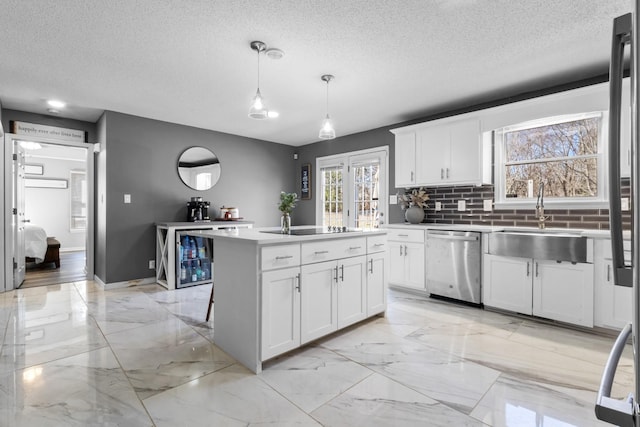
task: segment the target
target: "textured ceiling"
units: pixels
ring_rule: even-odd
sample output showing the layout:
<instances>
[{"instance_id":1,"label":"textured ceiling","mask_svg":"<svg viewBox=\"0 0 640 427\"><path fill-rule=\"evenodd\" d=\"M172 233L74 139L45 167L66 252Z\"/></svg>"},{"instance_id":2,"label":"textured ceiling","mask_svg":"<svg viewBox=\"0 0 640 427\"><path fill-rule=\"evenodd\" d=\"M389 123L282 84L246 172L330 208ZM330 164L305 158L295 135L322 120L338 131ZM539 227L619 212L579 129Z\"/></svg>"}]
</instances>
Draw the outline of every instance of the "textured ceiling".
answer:
<instances>
[{"instance_id":1,"label":"textured ceiling","mask_svg":"<svg viewBox=\"0 0 640 427\"><path fill-rule=\"evenodd\" d=\"M631 0L364 0L283 0L279 1L215 0L120 0L98 1L76 0L4 0L0 22L0 101L7 108L47 114L43 99L58 98L69 103L59 116L95 122L104 109L297 146L315 142L325 111L326 86L319 76L329 73L337 76L329 86L330 108L338 136L345 135L424 116L431 113L607 73L613 17L631 11ZM248 44L257 39L287 52L281 61L261 57L261 91L269 108L280 113L279 119L258 121L247 118L248 107L256 89L257 57Z\"/></svg>"}]
</instances>

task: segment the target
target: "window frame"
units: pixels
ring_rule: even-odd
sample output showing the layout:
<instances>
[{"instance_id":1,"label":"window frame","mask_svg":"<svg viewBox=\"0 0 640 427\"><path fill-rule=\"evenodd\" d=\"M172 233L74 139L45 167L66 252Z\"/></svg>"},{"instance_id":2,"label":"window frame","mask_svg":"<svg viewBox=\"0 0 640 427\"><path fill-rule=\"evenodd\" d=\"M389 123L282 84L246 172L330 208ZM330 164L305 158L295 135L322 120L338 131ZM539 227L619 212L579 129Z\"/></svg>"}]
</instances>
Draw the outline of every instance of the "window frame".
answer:
<instances>
[{"instance_id":1,"label":"window frame","mask_svg":"<svg viewBox=\"0 0 640 427\"><path fill-rule=\"evenodd\" d=\"M506 126L493 130L494 151L495 209L535 209L536 194L531 198L506 198L506 142L503 136L505 132L521 130L596 117L600 119L598 136L596 160L597 164L597 184L598 192L595 197L577 197L569 198L545 197L544 204L546 209L581 209L608 208L608 195L609 191L608 174L608 111L596 111L583 113L550 116Z\"/></svg>"},{"instance_id":2,"label":"window frame","mask_svg":"<svg viewBox=\"0 0 640 427\"><path fill-rule=\"evenodd\" d=\"M88 225L88 189L87 187L88 183L88 179L86 170L77 170L73 169L69 171L70 176L69 183L69 231L72 233L82 233L87 231ZM85 227L82 228L78 227L74 227L73 215L74 195L74 175L83 176L85 185L84 194L80 196L86 200L84 200L85 208Z\"/></svg>"}]
</instances>

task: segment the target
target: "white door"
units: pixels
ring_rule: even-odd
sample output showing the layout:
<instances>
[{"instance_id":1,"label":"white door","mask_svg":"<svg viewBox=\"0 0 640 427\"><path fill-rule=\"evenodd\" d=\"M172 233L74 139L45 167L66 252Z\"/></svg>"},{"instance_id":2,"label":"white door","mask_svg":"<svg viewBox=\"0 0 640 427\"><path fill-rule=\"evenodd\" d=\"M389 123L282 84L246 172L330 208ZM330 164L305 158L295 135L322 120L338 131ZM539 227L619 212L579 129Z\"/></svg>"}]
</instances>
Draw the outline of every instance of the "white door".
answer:
<instances>
[{"instance_id":1,"label":"white door","mask_svg":"<svg viewBox=\"0 0 640 427\"><path fill-rule=\"evenodd\" d=\"M381 252L367 256L367 316L371 316L385 311L386 307L386 280L389 270L389 258L386 252Z\"/></svg>"},{"instance_id":2,"label":"white door","mask_svg":"<svg viewBox=\"0 0 640 427\"><path fill-rule=\"evenodd\" d=\"M389 262L390 266L389 271L389 284L403 285L405 281L405 267L404 246L404 242L392 241L388 241L389 255Z\"/></svg>"},{"instance_id":3,"label":"white door","mask_svg":"<svg viewBox=\"0 0 640 427\"><path fill-rule=\"evenodd\" d=\"M483 301L485 305L525 314L532 315L532 274L533 264L531 259L507 257L485 254L483 258Z\"/></svg>"},{"instance_id":4,"label":"white door","mask_svg":"<svg viewBox=\"0 0 640 427\"><path fill-rule=\"evenodd\" d=\"M315 264L302 265L301 270L300 292L301 296L301 344L308 342L337 330L337 305L336 282L338 274L336 261L328 261Z\"/></svg>"},{"instance_id":5,"label":"white door","mask_svg":"<svg viewBox=\"0 0 640 427\"><path fill-rule=\"evenodd\" d=\"M404 246L405 268L405 286L411 288L421 290L425 290L425 247L423 243L406 243Z\"/></svg>"},{"instance_id":6,"label":"white door","mask_svg":"<svg viewBox=\"0 0 640 427\"><path fill-rule=\"evenodd\" d=\"M481 177L480 170L481 159L476 155L469 154L482 152L477 148L481 143L481 132L480 123L477 119L455 123L451 128L450 143L450 164L447 177L450 182L475 182Z\"/></svg>"},{"instance_id":7,"label":"white door","mask_svg":"<svg viewBox=\"0 0 640 427\"><path fill-rule=\"evenodd\" d=\"M23 282L25 278L26 263L25 260L25 223L29 221L25 217L25 184L24 180L25 170L25 150L21 142L14 140L14 145L13 150L14 154L13 159L13 219L12 224L14 240L13 247L13 268L14 288L18 288Z\"/></svg>"},{"instance_id":8,"label":"white door","mask_svg":"<svg viewBox=\"0 0 640 427\"><path fill-rule=\"evenodd\" d=\"M262 273L262 345L261 360L265 360L277 355L298 347L300 343L300 307L299 276L300 271L298 267Z\"/></svg>"},{"instance_id":9,"label":"white door","mask_svg":"<svg viewBox=\"0 0 640 427\"><path fill-rule=\"evenodd\" d=\"M411 187L415 185L416 179L416 136L415 132L404 134L397 134L395 137L395 183L396 187Z\"/></svg>"},{"instance_id":10,"label":"white door","mask_svg":"<svg viewBox=\"0 0 640 427\"><path fill-rule=\"evenodd\" d=\"M386 216L388 204L388 179L387 175L388 165L388 147L381 147L375 149L365 150L320 158L316 159L316 168L318 175L316 182L316 224L327 227L377 228L386 223Z\"/></svg>"},{"instance_id":11,"label":"white door","mask_svg":"<svg viewBox=\"0 0 640 427\"><path fill-rule=\"evenodd\" d=\"M365 271L366 259L366 255L349 258L339 260L339 279L337 287L338 313L338 328L342 328L357 322L366 318L366 275Z\"/></svg>"},{"instance_id":12,"label":"white door","mask_svg":"<svg viewBox=\"0 0 640 427\"><path fill-rule=\"evenodd\" d=\"M433 184L439 184L445 181L449 172L450 154L450 135L448 126L435 126L421 130L417 133L416 152L416 185Z\"/></svg>"}]
</instances>

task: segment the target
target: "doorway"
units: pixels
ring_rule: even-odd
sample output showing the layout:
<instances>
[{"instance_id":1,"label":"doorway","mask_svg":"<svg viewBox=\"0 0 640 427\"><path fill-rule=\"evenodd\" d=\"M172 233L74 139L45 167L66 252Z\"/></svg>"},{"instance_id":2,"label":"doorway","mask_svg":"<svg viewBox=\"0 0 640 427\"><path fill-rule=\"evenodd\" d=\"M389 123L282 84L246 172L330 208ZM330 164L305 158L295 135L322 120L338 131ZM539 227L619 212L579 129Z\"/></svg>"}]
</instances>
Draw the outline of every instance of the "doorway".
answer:
<instances>
[{"instance_id":1,"label":"doorway","mask_svg":"<svg viewBox=\"0 0 640 427\"><path fill-rule=\"evenodd\" d=\"M58 141L7 134L5 138L5 204L13 207L8 211L13 214L4 218L5 261L4 266L4 290L71 282L93 278L93 144Z\"/></svg>"}]
</instances>

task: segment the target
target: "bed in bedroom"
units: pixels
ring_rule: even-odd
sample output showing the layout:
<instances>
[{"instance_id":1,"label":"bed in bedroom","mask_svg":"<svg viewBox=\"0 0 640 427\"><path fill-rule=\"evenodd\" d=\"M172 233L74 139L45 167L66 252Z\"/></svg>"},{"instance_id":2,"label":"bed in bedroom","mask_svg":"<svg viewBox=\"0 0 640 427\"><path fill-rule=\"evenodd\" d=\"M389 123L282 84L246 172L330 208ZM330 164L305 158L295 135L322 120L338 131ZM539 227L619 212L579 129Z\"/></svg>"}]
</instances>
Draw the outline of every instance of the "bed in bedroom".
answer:
<instances>
[{"instance_id":1,"label":"bed in bedroom","mask_svg":"<svg viewBox=\"0 0 640 427\"><path fill-rule=\"evenodd\" d=\"M42 227L32 224L26 224L25 229L25 258L26 262L34 262L43 265L49 263L54 263L57 269L60 267L60 260L59 256L60 242L53 237L47 237L47 233Z\"/></svg>"}]
</instances>

